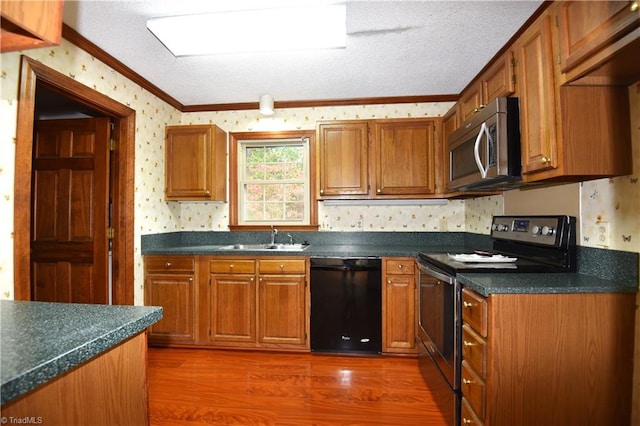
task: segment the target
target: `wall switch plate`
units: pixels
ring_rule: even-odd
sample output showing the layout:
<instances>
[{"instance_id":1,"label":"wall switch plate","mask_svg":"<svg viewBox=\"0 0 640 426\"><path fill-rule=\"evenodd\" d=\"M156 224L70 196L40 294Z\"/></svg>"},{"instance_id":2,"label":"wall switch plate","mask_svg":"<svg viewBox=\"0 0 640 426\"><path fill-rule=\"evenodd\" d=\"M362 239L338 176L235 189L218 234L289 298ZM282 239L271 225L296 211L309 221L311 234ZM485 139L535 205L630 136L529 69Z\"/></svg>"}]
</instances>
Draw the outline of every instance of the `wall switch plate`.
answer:
<instances>
[{"instance_id":1,"label":"wall switch plate","mask_svg":"<svg viewBox=\"0 0 640 426\"><path fill-rule=\"evenodd\" d=\"M605 221L596 221L597 231L597 242L596 240L597 245L607 247L610 245L610 223Z\"/></svg>"}]
</instances>

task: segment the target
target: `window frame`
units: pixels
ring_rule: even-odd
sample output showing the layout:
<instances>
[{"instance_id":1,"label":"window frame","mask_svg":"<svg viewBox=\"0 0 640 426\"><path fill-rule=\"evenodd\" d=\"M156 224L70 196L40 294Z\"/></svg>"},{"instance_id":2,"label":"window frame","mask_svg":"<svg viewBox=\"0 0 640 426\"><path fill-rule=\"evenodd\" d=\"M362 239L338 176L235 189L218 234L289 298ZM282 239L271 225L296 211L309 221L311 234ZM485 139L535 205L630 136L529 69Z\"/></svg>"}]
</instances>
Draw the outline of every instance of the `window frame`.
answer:
<instances>
[{"instance_id":1,"label":"window frame","mask_svg":"<svg viewBox=\"0 0 640 426\"><path fill-rule=\"evenodd\" d=\"M267 230L271 228L271 223L257 224L239 224L239 196L238 189L239 173L243 172L239 166L240 156L240 142L248 140L267 143L282 140L301 138L308 138L309 197L308 201L309 209L309 224L300 225L277 223L273 224L279 229L284 230L311 231L318 230L318 219L316 194L317 190L316 157L316 136L314 130L303 130L299 131L259 132L229 132L229 229L234 230L248 231L259 230Z\"/></svg>"}]
</instances>

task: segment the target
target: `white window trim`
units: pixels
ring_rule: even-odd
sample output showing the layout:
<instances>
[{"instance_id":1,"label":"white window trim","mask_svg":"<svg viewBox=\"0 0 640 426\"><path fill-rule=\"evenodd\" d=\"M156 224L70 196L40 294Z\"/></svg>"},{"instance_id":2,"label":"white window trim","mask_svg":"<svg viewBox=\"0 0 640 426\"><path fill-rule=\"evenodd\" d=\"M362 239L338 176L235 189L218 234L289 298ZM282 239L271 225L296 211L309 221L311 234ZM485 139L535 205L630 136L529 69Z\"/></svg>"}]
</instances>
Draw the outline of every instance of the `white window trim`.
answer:
<instances>
[{"instance_id":1,"label":"white window trim","mask_svg":"<svg viewBox=\"0 0 640 426\"><path fill-rule=\"evenodd\" d=\"M311 167L310 162L310 141L308 137L300 138L262 139L241 139L237 140L238 163L237 168L238 175L237 180L238 225L258 225L302 226L311 225L311 208L310 201L312 193L310 171ZM304 208L304 217L300 220L275 221L271 220L251 221L245 220L245 202L246 196L245 192L246 176L246 147L257 146L292 145L299 145L302 144L303 148L304 180L305 193L303 198Z\"/></svg>"}]
</instances>

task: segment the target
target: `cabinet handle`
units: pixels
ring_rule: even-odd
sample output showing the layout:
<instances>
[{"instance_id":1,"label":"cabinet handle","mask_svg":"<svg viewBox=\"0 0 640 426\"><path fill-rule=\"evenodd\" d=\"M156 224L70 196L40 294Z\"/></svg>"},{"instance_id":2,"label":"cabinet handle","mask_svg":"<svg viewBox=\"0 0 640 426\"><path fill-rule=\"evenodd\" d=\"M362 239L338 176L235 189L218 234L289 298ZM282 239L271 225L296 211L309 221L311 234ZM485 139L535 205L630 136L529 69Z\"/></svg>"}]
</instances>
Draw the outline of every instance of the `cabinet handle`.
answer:
<instances>
[{"instance_id":1,"label":"cabinet handle","mask_svg":"<svg viewBox=\"0 0 640 426\"><path fill-rule=\"evenodd\" d=\"M391 285L392 284L392 280L390 279L388 279L387 282L387 284Z\"/></svg>"},{"instance_id":2,"label":"cabinet handle","mask_svg":"<svg viewBox=\"0 0 640 426\"><path fill-rule=\"evenodd\" d=\"M376 189L378 190L375 192L380 193L382 192L381 189Z\"/></svg>"},{"instance_id":3,"label":"cabinet handle","mask_svg":"<svg viewBox=\"0 0 640 426\"><path fill-rule=\"evenodd\" d=\"M233 269L235 265L233 264L229 264L229 268L232 269Z\"/></svg>"},{"instance_id":4,"label":"cabinet handle","mask_svg":"<svg viewBox=\"0 0 640 426\"><path fill-rule=\"evenodd\" d=\"M477 343L467 341L463 341L463 346L469 347L474 346L478 345L477 344Z\"/></svg>"},{"instance_id":5,"label":"cabinet handle","mask_svg":"<svg viewBox=\"0 0 640 426\"><path fill-rule=\"evenodd\" d=\"M250 280L252 282L256 279L253 277L251 277Z\"/></svg>"},{"instance_id":6,"label":"cabinet handle","mask_svg":"<svg viewBox=\"0 0 640 426\"><path fill-rule=\"evenodd\" d=\"M261 276L259 279L259 282L263 282L263 278ZM252 279L253 281L253 278Z\"/></svg>"},{"instance_id":7,"label":"cabinet handle","mask_svg":"<svg viewBox=\"0 0 640 426\"><path fill-rule=\"evenodd\" d=\"M473 420L465 418L463 418L462 421L463 424L472 424L474 423Z\"/></svg>"},{"instance_id":8,"label":"cabinet handle","mask_svg":"<svg viewBox=\"0 0 640 426\"><path fill-rule=\"evenodd\" d=\"M321 195L325 192L324 191L323 189L320 189L320 193Z\"/></svg>"},{"instance_id":9,"label":"cabinet handle","mask_svg":"<svg viewBox=\"0 0 640 426\"><path fill-rule=\"evenodd\" d=\"M399 264L398 267L398 268L402 270L404 266L403 264Z\"/></svg>"},{"instance_id":10,"label":"cabinet handle","mask_svg":"<svg viewBox=\"0 0 640 426\"><path fill-rule=\"evenodd\" d=\"M192 283L193 283L193 278L189 278L189 282Z\"/></svg>"},{"instance_id":11,"label":"cabinet handle","mask_svg":"<svg viewBox=\"0 0 640 426\"><path fill-rule=\"evenodd\" d=\"M166 262L165 267L166 268L170 268L172 265L172 263L170 262Z\"/></svg>"},{"instance_id":12,"label":"cabinet handle","mask_svg":"<svg viewBox=\"0 0 640 426\"><path fill-rule=\"evenodd\" d=\"M476 305L475 304L475 303L464 301L463 302L463 307L466 308L471 308Z\"/></svg>"},{"instance_id":13,"label":"cabinet handle","mask_svg":"<svg viewBox=\"0 0 640 426\"><path fill-rule=\"evenodd\" d=\"M281 270L283 270L285 266L283 265L285 264L280 264L279 266Z\"/></svg>"},{"instance_id":14,"label":"cabinet handle","mask_svg":"<svg viewBox=\"0 0 640 426\"><path fill-rule=\"evenodd\" d=\"M467 379L462 379L462 383L465 384L474 384L475 382L473 380Z\"/></svg>"},{"instance_id":15,"label":"cabinet handle","mask_svg":"<svg viewBox=\"0 0 640 426\"><path fill-rule=\"evenodd\" d=\"M205 195L208 196L212 195L211 194L211 193L208 189L206 192L205 190Z\"/></svg>"},{"instance_id":16,"label":"cabinet handle","mask_svg":"<svg viewBox=\"0 0 640 426\"><path fill-rule=\"evenodd\" d=\"M545 156L542 156L541 161L541 163L545 164L550 162L550 159Z\"/></svg>"},{"instance_id":17,"label":"cabinet handle","mask_svg":"<svg viewBox=\"0 0 640 426\"><path fill-rule=\"evenodd\" d=\"M639 7L639 1L637 0L631 2L630 9L631 12L635 12L638 11Z\"/></svg>"}]
</instances>

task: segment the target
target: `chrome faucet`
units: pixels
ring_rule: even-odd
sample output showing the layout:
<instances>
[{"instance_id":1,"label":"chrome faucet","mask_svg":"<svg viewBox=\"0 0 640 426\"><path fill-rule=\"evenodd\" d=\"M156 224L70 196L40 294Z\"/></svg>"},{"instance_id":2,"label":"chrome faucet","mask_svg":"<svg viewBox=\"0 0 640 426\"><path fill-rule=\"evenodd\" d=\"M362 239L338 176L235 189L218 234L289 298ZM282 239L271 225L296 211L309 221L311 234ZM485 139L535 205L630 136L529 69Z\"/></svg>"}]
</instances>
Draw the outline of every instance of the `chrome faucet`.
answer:
<instances>
[{"instance_id":1,"label":"chrome faucet","mask_svg":"<svg viewBox=\"0 0 640 426\"><path fill-rule=\"evenodd\" d=\"M291 233L288 233L287 236L289 240L289 244L292 245L293 245L293 237Z\"/></svg>"},{"instance_id":2,"label":"chrome faucet","mask_svg":"<svg viewBox=\"0 0 640 426\"><path fill-rule=\"evenodd\" d=\"M277 229L273 227L273 224L271 227L271 243L269 244L274 245L275 243L275 238L278 232L278 230Z\"/></svg>"}]
</instances>

